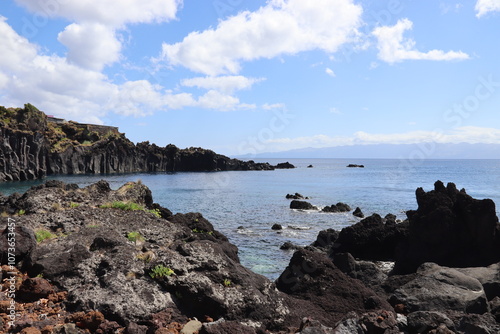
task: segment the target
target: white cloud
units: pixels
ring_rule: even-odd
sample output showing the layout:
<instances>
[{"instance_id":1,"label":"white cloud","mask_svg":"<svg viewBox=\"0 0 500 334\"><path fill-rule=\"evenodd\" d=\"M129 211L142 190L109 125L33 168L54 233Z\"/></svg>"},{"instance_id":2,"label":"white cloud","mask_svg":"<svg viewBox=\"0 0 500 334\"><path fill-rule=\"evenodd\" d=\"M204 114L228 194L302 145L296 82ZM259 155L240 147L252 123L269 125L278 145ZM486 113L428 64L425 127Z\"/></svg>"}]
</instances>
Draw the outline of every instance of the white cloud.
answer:
<instances>
[{"instance_id":1,"label":"white cloud","mask_svg":"<svg viewBox=\"0 0 500 334\"><path fill-rule=\"evenodd\" d=\"M205 89L209 90L212 89L228 94L230 94L237 90L248 89L255 83L266 80L262 78L249 78L242 76L220 76L218 77L199 77L187 79L182 80L181 85L188 87L196 87Z\"/></svg>"},{"instance_id":2,"label":"white cloud","mask_svg":"<svg viewBox=\"0 0 500 334\"><path fill-rule=\"evenodd\" d=\"M326 68L325 73L330 76L333 77L337 76L336 75L332 69L328 68Z\"/></svg>"},{"instance_id":3,"label":"white cloud","mask_svg":"<svg viewBox=\"0 0 500 334\"><path fill-rule=\"evenodd\" d=\"M115 84L103 73L81 67L63 57L52 55L48 56L41 53L36 46L15 32L7 23L5 18L0 17L0 43L4 55L0 59L0 104L17 107L29 102L50 114L81 122L102 123L101 118L111 112L129 116L143 116L161 109L180 109L186 107L197 107L223 111L255 108L254 105L242 103L237 98L218 91L210 90L198 98L186 93L174 93L165 89L159 85L154 85L146 80L128 81L122 84ZM241 84L232 87L245 87ZM248 86L253 79L249 79Z\"/></svg>"},{"instance_id":4,"label":"white cloud","mask_svg":"<svg viewBox=\"0 0 500 334\"><path fill-rule=\"evenodd\" d=\"M281 103L270 104L266 103L263 106L262 104L262 109L267 110L279 109L283 109L286 108L285 104Z\"/></svg>"},{"instance_id":5,"label":"white cloud","mask_svg":"<svg viewBox=\"0 0 500 334\"><path fill-rule=\"evenodd\" d=\"M228 111L240 109L254 109L256 105L246 104L241 104L238 98L213 90L211 90L202 96L200 96L196 105L203 108L212 109L222 111Z\"/></svg>"},{"instance_id":6,"label":"white cloud","mask_svg":"<svg viewBox=\"0 0 500 334\"><path fill-rule=\"evenodd\" d=\"M318 0L314 1L292 0L272 0L265 6L254 12L245 11L220 22L215 29L209 29L202 32L192 32L180 42L175 44L163 44L160 60L164 60L171 65L181 65L193 71L207 74L212 76L222 74L239 72L241 62L265 58L272 58L280 56L318 49L331 53L337 51L340 46L353 40L361 23L362 8L351 0Z\"/></svg>"},{"instance_id":7,"label":"white cloud","mask_svg":"<svg viewBox=\"0 0 500 334\"><path fill-rule=\"evenodd\" d=\"M340 110L334 107L333 107L329 109L330 113L338 115L340 115L343 113Z\"/></svg>"},{"instance_id":8,"label":"white cloud","mask_svg":"<svg viewBox=\"0 0 500 334\"><path fill-rule=\"evenodd\" d=\"M279 151L299 148L314 147L313 148L357 145L384 144L414 144L427 142L444 143L479 143L500 144L500 129L469 126L457 128L448 132L434 131L413 131L405 133L377 134L369 133L361 131L355 133L351 136L334 136L318 135L305 137L287 138L278 138L269 140L264 143L267 151Z\"/></svg>"},{"instance_id":9,"label":"white cloud","mask_svg":"<svg viewBox=\"0 0 500 334\"><path fill-rule=\"evenodd\" d=\"M158 85L154 85L145 80L129 81L121 85L113 84L104 74L77 66L69 62L65 58L52 55L48 56L41 54L36 46L23 37L18 35L7 23L5 18L0 17L0 42L4 56L0 57L0 86L3 104L7 106L20 106L27 102L31 103L50 114L77 121L96 123L102 123L101 118L109 112L113 112L129 116L142 116L159 109L179 109L185 107L194 107L209 108L219 110L232 110L255 107L240 102L237 98L214 91L210 91L198 98L186 93L179 93L175 94Z\"/></svg>"},{"instance_id":10,"label":"white cloud","mask_svg":"<svg viewBox=\"0 0 500 334\"><path fill-rule=\"evenodd\" d=\"M182 0L123 0L119 1L113 0L88 0L70 1L66 0L52 1L26 0L14 0L19 4L33 12L46 17L62 17L77 22L95 22L110 26L119 27L126 24L133 23L143 23L164 22L175 18L178 8L182 6Z\"/></svg>"},{"instance_id":11,"label":"white cloud","mask_svg":"<svg viewBox=\"0 0 500 334\"><path fill-rule=\"evenodd\" d=\"M67 59L75 64L84 68L99 71L105 66L113 63L119 60L121 48L121 44L116 35L113 29L98 23L88 23L80 24L74 23L66 27L64 31L59 33L58 40L68 48Z\"/></svg>"},{"instance_id":12,"label":"white cloud","mask_svg":"<svg viewBox=\"0 0 500 334\"><path fill-rule=\"evenodd\" d=\"M500 11L500 1L496 0L478 0L475 6L476 14L477 17L479 18L490 12Z\"/></svg>"},{"instance_id":13,"label":"white cloud","mask_svg":"<svg viewBox=\"0 0 500 334\"><path fill-rule=\"evenodd\" d=\"M445 52L441 50L433 50L426 52L422 52L415 49L415 41L411 39L403 39L403 33L407 30L411 30L413 25L411 21L405 18L398 21L396 25L392 26L388 26L378 27L373 30L373 35L377 36L378 42L377 48L379 49L378 58L383 61L390 63L400 62L404 60L430 60L439 61L464 60L470 58L467 54L461 51L451 51Z\"/></svg>"}]
</instances>

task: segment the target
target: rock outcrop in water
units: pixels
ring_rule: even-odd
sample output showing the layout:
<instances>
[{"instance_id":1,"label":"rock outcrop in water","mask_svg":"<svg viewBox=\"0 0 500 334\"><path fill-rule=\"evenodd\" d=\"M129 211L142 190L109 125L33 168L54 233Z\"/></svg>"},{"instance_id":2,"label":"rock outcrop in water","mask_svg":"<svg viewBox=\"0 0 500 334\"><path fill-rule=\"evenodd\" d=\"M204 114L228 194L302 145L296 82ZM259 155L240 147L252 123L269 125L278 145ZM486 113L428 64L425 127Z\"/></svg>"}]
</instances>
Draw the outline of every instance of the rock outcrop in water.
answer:
<instances>
[{"instance_id":1,"label":"rock outcrop in water","mask_svg":"<svg viewBox=\"0 0 500 334\"><path fill-rule=\"evenodd\" d=\"M209 150L198 148L179 149L172 144L162 148L145 141L136 145L119 132L117 128L67 122L55 122L30 104L26 104L23 108L16 109L0 107L0 181L40 179L48 175L67 174L98 174L140 172L210 171L249 170L271 170L275 168L267 163L256 163L252 161L243 161L232 159Z\"/></svg>"}]
</instances>

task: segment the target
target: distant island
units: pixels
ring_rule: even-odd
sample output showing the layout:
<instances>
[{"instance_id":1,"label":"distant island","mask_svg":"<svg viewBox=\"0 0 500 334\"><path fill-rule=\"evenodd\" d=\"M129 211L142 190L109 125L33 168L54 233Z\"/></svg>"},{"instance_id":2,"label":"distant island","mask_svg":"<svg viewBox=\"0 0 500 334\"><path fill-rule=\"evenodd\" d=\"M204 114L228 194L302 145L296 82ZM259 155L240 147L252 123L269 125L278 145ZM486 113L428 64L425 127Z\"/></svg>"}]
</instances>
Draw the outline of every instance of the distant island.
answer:
<instances>
[{"instance_id":1,"label":"distant island","mask_svg":"<svg viewBox=\"0 0 500 334\"><path fill-rule=\"evenodd\" d=\"M375 159L413 159L417 160L432 159L500 159L500 144L477 143L473 144L469 143L446 143L424 142L425 143L405 144L360 144L318 148L309 147L284 151L260 153L251 156L252 158L261 159L277 158L282 159L305 158L311 159L316 158ZM241 155L234 158L246 158L249 156Z\"/></svg>"},{"instance_id":2,"label":"distant island","mask_svg":"<svg viewBox=\"0 0 500 334\"><path fill-rule=\"evenodd\" d=\"M266 163L258 163L233 159L206 149L195 147L181 149L171 144L163 148L145 141L134 145L117 127L91 124L84 124L48 116L31 104L25 104L23 108L5 108L0 105L0 182L39 179L48 175L67 174L99 174L141 172L211 171L248 170L272 170L276 167Z\"/></svg>"}]
</instances>

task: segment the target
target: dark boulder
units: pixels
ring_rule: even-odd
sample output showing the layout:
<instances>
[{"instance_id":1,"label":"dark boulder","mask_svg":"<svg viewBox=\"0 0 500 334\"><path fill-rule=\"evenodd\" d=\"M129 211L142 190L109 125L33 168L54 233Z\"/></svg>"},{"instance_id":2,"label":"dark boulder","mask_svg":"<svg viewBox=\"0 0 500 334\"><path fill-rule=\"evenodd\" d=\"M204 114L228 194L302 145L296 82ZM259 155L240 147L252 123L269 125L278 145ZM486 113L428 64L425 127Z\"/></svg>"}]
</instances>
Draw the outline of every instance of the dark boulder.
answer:
<instances>
[{"instance_id":1,"label":"dark boulder","mask_svg":"<svg viewBox=\"0 0 500 334\"><path fill-rule=\"evenodd\" d=\"M347 167L352 168L364 168L364 165L354 164L350 164L348 165L347 166Z\"/></svg>"},{"instance_id":2,"label":"dark boulder","mask_svg":"<svg viewBox=\"0 0 500 334\"><path fill-rule=\"evenodd\" d=\"M445 327L449 330L455 330L455 326L453 322L445 313L437 311L417 311L409 314L407 318L408 324L407 328L410 333L428 333L429 331L437 329L441 326L442 331Z\"/></svg>"},{"instance_id":3,"label":"dark boulder","mask_svg":"<svg viewBox=\"0 0 500 334\"><path fill-rule=\"evenodd\" d=\"M280 249L283 250L296 250L302 248L299 246L293 244L293 243L286 241L288 242L286 242L280 246Z\"/></svg>"},{"instance_id":4,"label":"dark boulder","mask_svg":"<svg viewBox=\"0 0 500 334\"><path fill-rule=\"evenodd\" d=\"M333 259L333 263L344 273L350 277L360 280L366 286L372 289L382 295L386 293L381 285L387 280L387 276L374 262L368 261L356 261L352 255L348 253L337 253Z\"/></svg>"},{"instance_id":5,"label":"dark boulder","mask_svg":"<svg viewBox=\"0 0 500 334\"><path fill-rule=\"evenodd\" d=\"M333 213L342 212L346 212L351 211L351 210L350 206L344 203L340 202L336 204L332 204L331 206L325 206L322 210L322 212L328 212Z\"/></svg>"},{"instance_id":6,"label":"dark boulder","mask_svg":"<svg viewBox=\"0 0 500 334\"><path fill-rule=\"evenodd\" d=\"M391 225L383 223L382 219L378 214L374 214L353 225L345 228L341 230L333 248L334 253L351 253L355 258L359 258L365 260L387 261L394 260L397 247L405 240L408 232L408 226L404 223Z\"/></svg>"},{"instance_id":7,"label":"dark boulder","mask_svg":"<svg viewBox=\"0 0 500 334\"><path fill-rule=\"evenodd\" d=\"M439 311L446 310L457 311L465 313L471 313L482 314L488 311L488 302L483 288L480 282L476 279L466 275L453 268L442 267L432 263L425 263L418 269L416 277L395 291L390 300L392 305L403 304L409 312L420 311Z\"/></svg>"},{"instance_id":8,"label":"dark boulder","mask_svg":"<svg viewBox=\"0 0 500 334\"><path fill-rule=\"evenodd\" d=\"M312 245L312 246L323 249L329 252L335 243L339 236L339 231L332 229L326 229L328 230L323 230L319 232L317 238L313 244Z\"/></svg>"},{"instance_id":9,"label":"dark boulder","mask_svg":"<svg viewBox=\"0 0 500 334\"><path fill-rule=\"evenodd\" d=\"M355 207L357 208L353 211L353 215L359 218L363 218L365 217L363 213L359 207Z\"/></svg>"},{"instance_id":10,"label":"dark boulder","mask_svg":"<svg viewBox=\"0 0 500 334\"><path fill-rule=\"evenodd\" d=\"M275 223L277 224L272 224L274 225L270 228L273 230L282 230L283 228L283 226L279 224Z\"/></svg>"},{"instance_id":11,"label":"dark boulder","mask_svg":"<svg viewBox=\"0 0 500 334\"><path fill-rule=\"evenodd\" d=\"M212 323L205 323L200 331L200 334L236 334L234 333L243 334L255 334L257 333L255 329L246 325L237 322L231 321L219 321Z\"/></svg>"},{"instance_id":12,"label":"dark boulder","mask_svg":"<svg viewBox=\"0 0 500 334\"><path fill-rule=\"evenodd\" d=\"M50 294L55 292L54 288L48 281L43 278L39 277L35 277L33 278L29 278L23 281L18 291L18 298L24 302L33 302L38 300L42 298L47 298Z\"/></svg>"},{"instance_id":13,"label":"dark boulder","mask_svg":"<svg viewBox=\"0 0 500 334\"><path fill-rule=\"evenodd\" d=\"M313 168L313 165L308 165L307 168Z\"/></svg>"},{"instance_id":14,"label":"dark boulder","mask_svg":"<svg viewBox=\"0 0 500 334\"><path fill-rule=\"evenodd\" d=\"M377 296L374 291L366 287L357 280L350 278L340 271L324 253L311 251L306 249L299 249L292 257L289 264L285 270L276 281L276 285L279 290L293 296L310 302L323 310L323 314L318 314L316 318L325 326L334 327L337 321L341 320L347 311L354 311L362 313L376 309L391 309L390 305L385 301Z\"/></svg>"},{"instance_id":15,"label":"dark boulder","mask_svg":"<svg viewBox=\"0 0 500 334\"><path fill-rule=\"evenodd\" d=\"M22 225L24 219L2 218L2 226L6 227L0 235L0 250L1 264L22 264L26 258L30 256L35 249L37 244L34 233L30 228ZM8 255L14 255L14 257L10 256ZM13 262L9 263L11 259Z\"/></svg>"},{"instance_id":16,"label":"dark boulder","mask_svg":"<svg viewBox=\"0 0 500 334\"><path fill-rule=\"evenodd\" d=\"M409 233L407 242L398 251L395 268L396 272L405 273L414 272L423 262L434 262L441 265L451 267L471 267L486 266L500 261L500 230L494 202L489 199L477 200L466 194L464 190L458 191L452 182L445 187L441 181L436 181L434 191L425 192L422 188L418 188L416 192L418 207L416 211L407 213L409 220Z\"/></svg>"},{"instance_id":17,"label":"dark boulder","mask_svg":"<svg viewBox=\"0 0 500 334\"><path fill-rule=\"evenodd\" d=\"M466 275L474 278L478 280L482 285L488 299L488 300L492 300L496 297L500 297L500 263L496 263L486 267L457 268L456 270Z\"/></svg>"},{"instance_id":18,"label":"dark boulder","mask_svg":"<svg viewBox=\"0 0 500 334\"><path fill-rule=\"evenodd\" d=\"M316 207L309 203L310 202L296 200L292 200L290 204L290 209L307 210L317 210L317 207Z\"/></svg>"}]
</instances>

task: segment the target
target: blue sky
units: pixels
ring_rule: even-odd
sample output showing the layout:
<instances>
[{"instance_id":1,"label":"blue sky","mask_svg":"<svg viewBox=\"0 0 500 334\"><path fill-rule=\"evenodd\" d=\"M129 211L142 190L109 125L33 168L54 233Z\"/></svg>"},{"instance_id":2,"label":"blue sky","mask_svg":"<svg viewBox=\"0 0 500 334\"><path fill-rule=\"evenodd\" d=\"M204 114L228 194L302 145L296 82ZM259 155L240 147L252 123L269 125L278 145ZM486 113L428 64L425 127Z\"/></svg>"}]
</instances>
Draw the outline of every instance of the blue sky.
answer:
<instances>
[{"instance_id":1,"label":"blue sky","mask_svg":"<svg viewBox=\"0 0 500 334\"><path fill-rule=\"evenodd\" d=\"M43 0L4 0L0 6L0 105L21 106L28 101L48 114L72 120L118 126L133 142L150 141L162 146L172 143L180 147L201 146L230 156L299 148L362 144L438 142L500 143L500 0L454 1L417 0L362 1L340 0L251 0L190 1L174 0Z\"/></svg>"}]
</instances>

